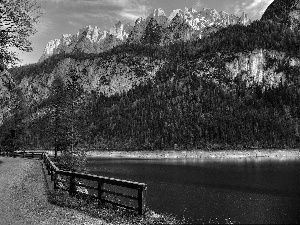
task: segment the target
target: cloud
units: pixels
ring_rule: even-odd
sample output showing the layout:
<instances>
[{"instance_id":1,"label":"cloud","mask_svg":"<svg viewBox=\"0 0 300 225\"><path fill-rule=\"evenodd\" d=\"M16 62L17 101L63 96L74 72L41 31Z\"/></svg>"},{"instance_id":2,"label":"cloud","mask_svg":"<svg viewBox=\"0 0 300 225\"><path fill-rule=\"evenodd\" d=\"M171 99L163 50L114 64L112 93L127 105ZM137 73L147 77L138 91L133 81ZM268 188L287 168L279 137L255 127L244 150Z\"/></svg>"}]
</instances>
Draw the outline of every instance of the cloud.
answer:
<instances>
[{"instance_id":1,"label":"cloud","mask_svg":"<svg viewBox=\"0 0 300 225\"><path fill-rule=\"evenodd\" d=\"M135 20L140 17L137 15L138 14L127 12L122 11L117 14L124 18L126 18L131 20Z\"/></svg>"},{"instance_id":2,"label":"cloud","mask_svg":"<svg viewBox=\"0 0 300 225\"><path fill-rule=\"evenodd\" d=\"M138 5L133 5L129 7L124 7L122 10L116 11L116 14L126 19L133 20L135 20L140 17L144 17L148 16L150 8L149 6L141 4L136 4Z\"/></svg>"},{"instance_id":3,"label":"cloud","mask_svg":"<svg viewBox=\"0 0 300 225\"><path fill-rule=\"evenodd\" d=\"M236 4L234 8L234 14L237 15L241 13L242 11L242 9L240 5L238 4Z\"/></svg>"},{"instance_id":4,"label":"cloud","mask_svg":"<svg viewBox=\"0 0 300 225\"><path fill-rule=\"evenodd\" d=\"M44 36L49 30L53 25L52 21L48 19L42 17L36 26L37 33L32 37L37 38Z\"/></svg>"},{"instance_id":5,"label":"cloud","mask_svg":"<svg viewBox=\"0 0 300 225\"><path fill-rule=\"evenodd\" d=\"M203 5L202 0L197 0L194 6L193 7L193 8L198 9L199 9L203 8Z\"/></svg>"},{"instance_id":6,"label":"cloud","mask_svg":"<svg viewBox=\"0 0 300 225\"><path fill-rule=\"evenodd\" d=\"M242 12L246 12L244 13L248 14L249 18L253 20L255 19L259 19L262 14L264 13L267 8L273 1L274 0L244 0L243 2L237 1L230 7L230 11L232 11L235 15L240 16Z\"/></svg>"},{"instance_id":7,"label":"cloud","mask_svg":"<svg viewBox=\"0 0 300 225\"><path fill-rule=\"evenodd\" d=\"M74 27L78 28L82 25L80 23L72 21L68 21L69 24Z\"/></svg>"},{"instance_id":8,"label":"cloud","mask_svg":"<svg viewBox=\"0 0 300 225\"><path fill-rule=\"evenodd\" d=\"M249 13L253 16L261 16L267 8L273 1L274 0L253 0L252 2L245 7L245 11L247 11Z\"/></svg>"},{"instance_id":9,"label":"cloud","mask_svg":"<svg viewBox=\"0 0 300 225\"><path fill-rule=\"evenodd\" d=\"M70 2L70 0L37 0L37 2L43 4L47 2L48 3L52 3L50 4L56 3L54 4L63 3Z\"/></svg>"},{"instance_id":10,"label":"cloud","mask_svg":"<svg viewBox=\"0 0 300 225\"><path fill-rule=\"evenodd\" d=\"M274 1L272 0L253 0L253 2L245 8L248 9L255 9L262 6L267 6L272 2Z\"/></svg>"},{"instance_id":11,"label":"cloud","mask_svg":"<svg viewBox=\"0 0 300 225\"><path fill-rule=\"evenodd\" d=\"M79 19L78 16L79 14L84 21L88 22L95 18L98 19L112 20L116 21L125 19L130 21L135 20L140 17L145 17L149 14L151 9L146 0L39 0L50 6L51 2L56 4L57 10L62 10L62 8L68 9L67 12L69 20L73 19Z\"/></svg>"}]
</instances>

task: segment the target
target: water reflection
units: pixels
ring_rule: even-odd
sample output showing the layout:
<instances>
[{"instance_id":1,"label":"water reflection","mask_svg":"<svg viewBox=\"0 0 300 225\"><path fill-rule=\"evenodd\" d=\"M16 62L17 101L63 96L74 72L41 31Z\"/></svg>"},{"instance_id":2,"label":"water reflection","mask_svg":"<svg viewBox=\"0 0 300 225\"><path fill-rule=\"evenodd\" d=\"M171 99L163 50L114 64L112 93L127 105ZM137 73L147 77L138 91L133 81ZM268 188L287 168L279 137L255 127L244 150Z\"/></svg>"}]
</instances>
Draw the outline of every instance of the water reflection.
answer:
<instances>
[{"instance_id":1,"label":"water reflection","mask_svg":"<svg viewBox=\"0 0 300 225\"><path fill-rule=\"evenodd\" d=\"M184 217L189 218L193 221L206 222L212 217L217 217L222 224L229 215L233 220L237 220L241 223L299 223L300 201L300 160L296 157L290 157L274 158L270 157L264 158L248 157L250 158L203 158L181 159L158 159L152 160L142 159L90 159L89 164L90 171L95 174L148 183L148 196L147 201L149 207L158 211L175 214L180 218Z\"/></svg>"},{"instance_id":2,"label":"water reflection","mask_svg":"<svg viewBox=\"0 0 300 225\"><path fill-rule=\"evenodd\" d=\"M176 158L162 159L158 159L148 160L154 163L166 163L180 165L188 165L190 164L195 165L199 165L205 163L213 163L211 162L218 163L227 163L225 164L232 163L237 164L252 163L275 162L273 163L281 162L285 163L286 162L300 162L300 157L294 156L290 156L288 157L241 157L223 158L219 157L211 158L181 158L183 159Z\"/></svg>"}]
</instances>

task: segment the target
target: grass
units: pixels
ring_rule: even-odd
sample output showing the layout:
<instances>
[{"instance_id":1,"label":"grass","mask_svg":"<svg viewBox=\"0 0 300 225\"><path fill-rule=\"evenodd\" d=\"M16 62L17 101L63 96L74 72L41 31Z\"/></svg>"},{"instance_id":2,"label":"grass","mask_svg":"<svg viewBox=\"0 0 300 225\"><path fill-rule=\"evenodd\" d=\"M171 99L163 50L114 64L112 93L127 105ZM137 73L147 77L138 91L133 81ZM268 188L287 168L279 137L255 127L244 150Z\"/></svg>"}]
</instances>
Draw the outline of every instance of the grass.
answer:
<instances>
[{"instance_id":1,"label":"grass","mask_svg":"<svg viewBox=\"0 0 300 225\"><path fill-rule=\"evenodd\" d=\"M131 211L107 204L98 205L98 204L94 199L87 197L83 197L78 195L73 197L69 196L68 192L58 190L56 191L48 191L48 201L52 204L57 205L61 207L74 209L93 217L98 218L104 221L108 224L136 225L154 225L163 224L172 225L195 224L240 224L236 221L233 221L229 218L225 219L225 221L219 221L216 217L215 219L211 218L208 222L200 221L195 222L191 220L187 220L184 218L181 220L176 219L174 216L166 214L158 214L148 208L143 216Z\"/></svg>"},{"instance_id":2,"label":"grass","mask_svg":"<svg viewBox=\"0 0 300 225\"><path fill-rule=\"evenodd\" d=\"M221 222L219 222L217 218L215 219L211 219L208 221L193 221L190 217L190 219L183 218L180 220L176 219L175 216L170 215L166 214L158 214L151 210L147 209L144 215L138 215L137 213L108 204L104 204L98 205L97 201L91 197L79 195L71 197L68 192L60 190L49 190L47 196L50 203L61 207L66 208L74 209L85 214L104 221L108 224L140 225L145 224L149 225L154 224L235 224L239 223L228 218Z\"/></svg>"},{"instance_id":3,"label":"grass","mask_svg":"<svg viewBox=\"0 0 300 225\"><path fill-rule=\"evenodd\" d=\"M53 204L63 207L74 209L85 213L93 217L101 219L108 223L114 224L135 225L169 224L183 224L182 221L177 221L174 216L163 214L156 214L153 210L147 209L144 215L138 215L137 213L124 209L114 206L107 204L103 204L99 205L96 201L88 197L83 197L78 195L73 197L69 196L68 192L58 190L54 191L48 191L48 201Z\"/></svg>"},{"instance_id":4,"label":"grass","mask_svg":"<svg viewBox=\"0 0 300 225\"><path fill-rule=\"evenodd\" d=\"M71 198L67 192L60 190L55 191L51 190L47 190L47 199L49 203L62 207L65 209L72 209L76 211L80 212L92 217L97 218L109 224L139 225L164 224L204 224L204 222L198 223L189 222L184 218L181 220L176 219L174 216L165 214L158 214L151 210L147 208L145 215L142 216L128 210L122 209L108 204L104 204L99 206L97 202L91 198L79 196L72 197ZM230 220L230 218L222 222L221 224L231 224L236 224L236 222ZM209 224L220 224L220 223L216 220L211 220L206 223ZM62 214L66 216L63 210ZM68 219L71 221L74 217ZM30 182L32 184L36 182Z\"/></svg>"}]
</instances>

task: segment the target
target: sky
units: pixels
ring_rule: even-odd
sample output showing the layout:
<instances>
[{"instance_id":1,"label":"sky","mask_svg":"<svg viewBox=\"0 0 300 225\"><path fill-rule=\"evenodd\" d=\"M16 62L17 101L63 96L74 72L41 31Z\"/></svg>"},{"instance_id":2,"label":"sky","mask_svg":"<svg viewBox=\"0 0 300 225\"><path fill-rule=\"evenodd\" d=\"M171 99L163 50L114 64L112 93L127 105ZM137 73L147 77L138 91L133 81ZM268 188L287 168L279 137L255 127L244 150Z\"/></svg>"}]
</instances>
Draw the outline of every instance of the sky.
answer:
<instances>
[{"instance_id":1,"label":"sky","mask_svg":"<svg viewBox=\"0 0 300 225\"><path fill-rule=\"evenodd\" d=\"M244 11L251 20L260 19L266 8L271 4L273 0L36 0L41 6L43 13L36 27L38 32L29 38L32 42L33 51L29 53L22 53L18 52L19 58L23 61L18 65L23 65L32 63L36 63L42 54L47 43L52 40L61 38L62 34L76 34L80 28L88 25L95 26L103 30L107 30L119 21L126 23L128 22L134 25L136 19L140 17L146 18L155 9L160 8L164 10L167 16L175 9L193 8L200 11L204 8L210 8L241 16Z\"/></svg>"}]
</instances>

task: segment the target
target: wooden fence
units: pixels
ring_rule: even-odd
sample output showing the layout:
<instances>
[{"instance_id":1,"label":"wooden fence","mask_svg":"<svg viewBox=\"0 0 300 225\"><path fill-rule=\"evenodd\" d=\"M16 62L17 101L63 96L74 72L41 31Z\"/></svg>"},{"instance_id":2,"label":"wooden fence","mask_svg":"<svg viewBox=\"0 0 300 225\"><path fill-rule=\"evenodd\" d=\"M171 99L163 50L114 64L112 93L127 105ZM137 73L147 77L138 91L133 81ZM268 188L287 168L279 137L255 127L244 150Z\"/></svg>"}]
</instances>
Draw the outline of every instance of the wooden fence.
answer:
<instances>
[{"instance_id":1,"label":"wooden fence","mask_svg":"<svg viewBox=\"0 0 300 225\"><path fill-rule=\"evenodd\" d=\"M41 156L45 153L43 152L37 152L22 151L18 151L14 152L1 152L0 156L1 155L6 156L15 157L19 156L25 158L25 157L28 158L34 158L39 157L37 158L43 159L43 156Z\"/></svg>"},{"instance_id":2,"label":"wooden fence","mask_svg":"<svg viewBox=\"0 0 300 225\"><path fill-rule=\"evenodd\" d=\"M71 196L77 193L84 194L96 199L99 204L107 203L132 210L136 211L140 214L143 214L145 212L146 204L146 200L147 184L129 181L112 178L105 177L82 173L67 171L59 169L51 160L47 154L43 152L14 152L9 155L15 157L17 156L34 158L36 156L43 160L49 175L51 175L51 180L54 181L54 190L60 189L68 191ZM94 190L95 194L89 192L83 193L78 188L83 188L87 189ZM96 182L96 186L94 185L89 185L78 181L80 180ZM128 194L126 193L128 189L137 192L134 194ZM106 187L104 187L108 185L110 187L117 187L118 190L112 190ZM128 204L128 200L130 203L134 200L136 206L132 206L132 204ZM113 195L113 200L108 197ZM62 177L68 177L68 179L62 179ZM120 187L126 189L121 190L120 191ZM64 182L67 185L63 185Z\"/></svg>"}]
</instances>

